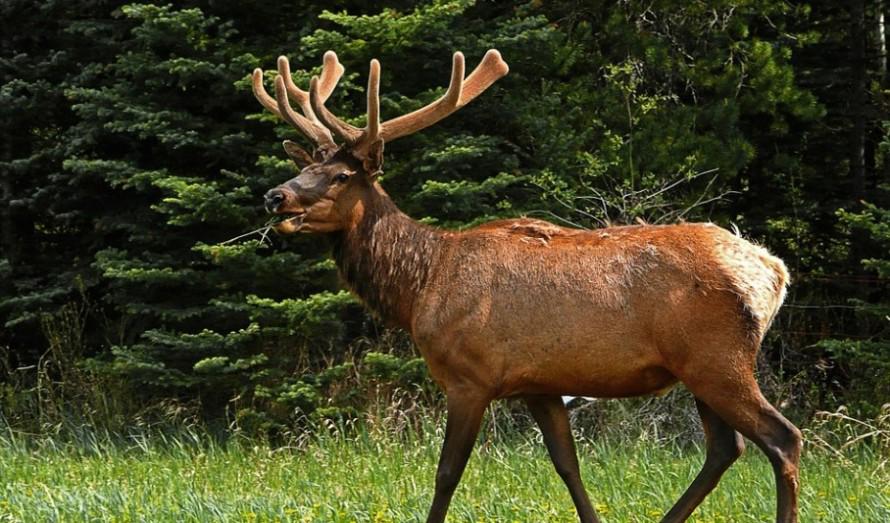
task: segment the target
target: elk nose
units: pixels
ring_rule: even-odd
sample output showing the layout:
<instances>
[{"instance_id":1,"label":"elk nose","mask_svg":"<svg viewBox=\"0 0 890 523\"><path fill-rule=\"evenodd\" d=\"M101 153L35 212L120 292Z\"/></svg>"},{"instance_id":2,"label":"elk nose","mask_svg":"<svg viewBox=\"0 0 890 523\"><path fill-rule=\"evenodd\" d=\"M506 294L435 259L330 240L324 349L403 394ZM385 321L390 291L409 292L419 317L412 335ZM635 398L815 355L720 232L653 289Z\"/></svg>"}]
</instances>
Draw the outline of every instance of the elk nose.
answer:
<instances>
[{"instance_id":1,"label":"elk nose","mask_svg":"<svg viewBox=\"0 0 890 523\"><path fill-rule=\"evenodd\" d=\"M275 212L282 203L286 200L286 196L282 190L278 189L272 189L265 194L265 208L269 213Z\"/></svg>"}]
</instances>

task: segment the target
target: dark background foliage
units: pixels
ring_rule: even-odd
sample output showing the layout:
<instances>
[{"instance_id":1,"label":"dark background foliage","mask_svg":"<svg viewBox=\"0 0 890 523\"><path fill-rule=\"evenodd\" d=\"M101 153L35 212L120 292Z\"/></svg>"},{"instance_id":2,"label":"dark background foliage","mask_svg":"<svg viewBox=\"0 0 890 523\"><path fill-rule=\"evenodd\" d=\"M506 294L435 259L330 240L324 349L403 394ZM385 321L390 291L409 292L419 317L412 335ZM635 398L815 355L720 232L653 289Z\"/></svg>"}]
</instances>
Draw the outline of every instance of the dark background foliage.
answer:
<instances>
[{"instance_id":1,"label":"dark background foliage","mask_svg":"<svg viewBox=\"0 0 890 523\"><path fill-rule=\"evenodd\" d=\"M201 417L259 431L299 427L311 420L350 417L368 408L380 391L407 390L413 401L435 402L437 396L409 342L379 325L340 287L322 238L294 237L219 243L263 224L261 194L294 173L279 144L295 132L263 111L250 92L248 74L254 67L273 68L278 54L288 54L300 86L318 71L323 51L334 48L348 71L328 106L361 124L367 63L373 56L382 60L383 118L413 110L440 95L447 80L452 51L462 50L473 64L491 47L500 49L512 72L477 100L441 124L388 146L384 186L398 204L415 219L456 229L497 217L528 215L590 227L633 221L710 220L729 228L732 224L785 259L794 280L788 299L763 349L762 375L774 398L801 420L814 411L846 404L868 415L890 398L890 188L886 2L876 0L787 2L774 0L534 2L514 4L487 1L347 2L330 12L326 3L180 2L176 6L81 0L34 2L11 0L0 3L0 130L0 325L0 408L6 422L26 425L72 415L122 423L164 405L186 405Z\"/></svg>"}]
</instances>

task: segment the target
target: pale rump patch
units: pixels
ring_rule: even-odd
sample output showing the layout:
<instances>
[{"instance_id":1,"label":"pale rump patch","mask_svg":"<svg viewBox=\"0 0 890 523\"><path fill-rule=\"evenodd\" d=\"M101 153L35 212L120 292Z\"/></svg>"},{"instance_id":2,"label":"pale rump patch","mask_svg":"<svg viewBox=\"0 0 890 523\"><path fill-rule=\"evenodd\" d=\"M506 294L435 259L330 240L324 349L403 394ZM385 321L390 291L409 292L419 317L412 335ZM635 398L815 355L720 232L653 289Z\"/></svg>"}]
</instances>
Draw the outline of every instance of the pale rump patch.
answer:
<instances>
[{"instance_id":1,"label":"pale rump patch","mask_svg":"<svg viewBox=\"0 0 890 523\"><path fill-rule=\"evenodd\" d=\"M772 255L764 248L744 239L740 236L733 236L718 228L714 228L721 233L715 234L713 252L731 286L730 290L738 295L740 301L755 320L757 325L757 337L762 338L770 326L786 295L786 287L791 281L785 264L778 258Z\"/></svg>"}]
</instances>

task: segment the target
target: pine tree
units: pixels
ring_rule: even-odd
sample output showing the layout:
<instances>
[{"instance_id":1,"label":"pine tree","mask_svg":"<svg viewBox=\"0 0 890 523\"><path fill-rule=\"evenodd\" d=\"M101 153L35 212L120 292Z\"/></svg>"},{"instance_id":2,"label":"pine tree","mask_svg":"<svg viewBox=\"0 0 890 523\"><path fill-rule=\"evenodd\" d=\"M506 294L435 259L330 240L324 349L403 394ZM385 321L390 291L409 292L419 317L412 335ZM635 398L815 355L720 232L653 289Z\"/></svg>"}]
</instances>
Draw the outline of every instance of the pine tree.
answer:
<instances>
[{"instance_id":1,"label":"pine tree","mask_svg":"<svg viewBox=\"0 0 890 523\"><path fill-rule=\"evenodd\" d=\"M62 167L63 161L83 137L71 131L76 120L66 89L84 79L82 64L112 58L115 49L108 45L122 30L121 23L110 16L115 3L106 1L46 2L8 1L0 5L3 37L0 44L0 134L3 138L0 147L0 307L0 346L12 346L13 363L24 365L36 362L46 345L41 329L41 315L79 297L78 280L91 287L97 282L90 269L92 248L102 242L102 233L93 227L93 214L102 212L106 194L104 186L93 179L73 179Z\"/></svg>"},{"instance_id":2,"label":"pine tree","mask_svg":"<svg viewBox=\"0 0 890 523\"><path fill-rule=\"evenodd\" d=\"M112 62L92 64L93 82L70 90L79 121L74 131L85 138L63 164L71 176L103 180L112 189L102 218L95 224L105 232L102 248L95 252L94 265L107 286L103 300L126 322L118 340L112 340L111 360L96 360L96 367L126 378L142 396L199 397L206 412L217 415L229 399L244 391L257 374L276 368L286 371L297 355L288 356L278 347L292 345L296 339L323 345L340 335L338 315L349 301L343 293L317 294L305 301L295 298L289 311L262 329L256 319L270 308L257 294L282 298L325 290L327 267L290 252L270 253L259 248L259 242L222 248L215 243L262 221L255 196L289 169L284 162L270 157L256 159L269 145L251 135L260 125L244 119L249 112L244 78L259 61L239 44L234 26L196 8L178 10L151 5L127 5L120 12L133 26ZM270 364L267 348L283 356Z\"/></svg>"}]
</instances>

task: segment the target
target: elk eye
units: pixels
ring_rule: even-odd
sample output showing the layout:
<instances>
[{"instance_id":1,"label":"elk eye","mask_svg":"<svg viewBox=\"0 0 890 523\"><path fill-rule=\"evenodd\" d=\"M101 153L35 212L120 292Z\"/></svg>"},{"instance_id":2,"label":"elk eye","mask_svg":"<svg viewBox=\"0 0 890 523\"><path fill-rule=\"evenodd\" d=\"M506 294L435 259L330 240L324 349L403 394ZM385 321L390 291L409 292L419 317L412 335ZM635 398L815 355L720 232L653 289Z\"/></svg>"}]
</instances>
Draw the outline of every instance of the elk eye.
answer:
<instances>
[{"instance_id":1,"label":"elk eye","mask_svg":"<svg viewBox=\"0 0 890 523\"><path fill-rule=\"evenodd\" d=\"M345 172L342 172L337 174L334 178L336 182L340 183L344 183L348 181L349 179L349 174Z\"/></svg>"}]
</instances>

